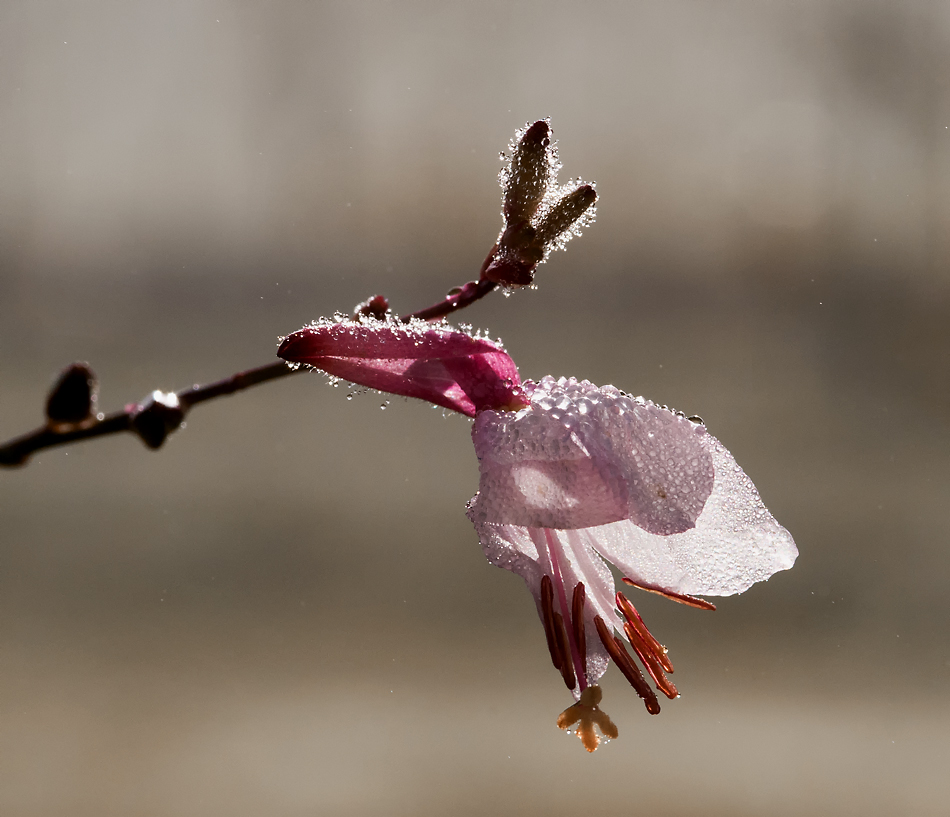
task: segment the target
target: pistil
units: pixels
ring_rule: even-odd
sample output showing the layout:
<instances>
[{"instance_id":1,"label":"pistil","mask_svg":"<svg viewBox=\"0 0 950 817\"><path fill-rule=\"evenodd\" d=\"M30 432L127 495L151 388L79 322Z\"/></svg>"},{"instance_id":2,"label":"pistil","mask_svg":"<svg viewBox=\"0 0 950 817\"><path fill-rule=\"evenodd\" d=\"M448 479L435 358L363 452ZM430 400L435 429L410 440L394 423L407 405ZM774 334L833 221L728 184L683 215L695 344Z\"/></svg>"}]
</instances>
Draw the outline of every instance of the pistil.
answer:
<instances>
[{"instance_id":1,"label":"pistil","mask_svg":"<svg viewBox=\"0 0 950 817\"><path fill-rule=\"evenodd\" d=\"M586 633L584 611L584 607L586 599L586 591L583 583L579 582L575 587L572 600L571 619L574 637L578 652L586 668L586 658L587 654L586 645Z\"/></svg>"},{"instance_id":2,"label":"pistil","mask_svg":"<svg viewBox=\"0 0 950 817\"><path fill-rule=\"evenodd\" d=\"M598 727L605 738L614 739L618 737L618 730L606 713L599 709L599 705L602 699L602 691L598 685L591 685L582 692L577 703L563 711L557 721L557 725L564 730L569 730L577 723L576 733L589 753L593 751L599 746L600 738L593 727Z\"/></svg>"}]
</instances>

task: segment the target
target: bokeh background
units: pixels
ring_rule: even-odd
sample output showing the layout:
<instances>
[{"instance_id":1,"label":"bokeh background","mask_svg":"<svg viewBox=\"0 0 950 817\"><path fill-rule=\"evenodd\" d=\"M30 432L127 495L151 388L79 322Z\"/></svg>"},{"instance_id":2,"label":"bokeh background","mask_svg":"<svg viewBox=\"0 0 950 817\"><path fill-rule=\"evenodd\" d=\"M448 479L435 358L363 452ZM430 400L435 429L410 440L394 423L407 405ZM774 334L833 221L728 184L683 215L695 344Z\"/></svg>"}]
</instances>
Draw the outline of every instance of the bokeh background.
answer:
<instances>
[{"instance_id":1,"label":"bokeh background","mask_svg":"<svg viewBox=\"0 0 950 817\"><path fill-rule=\"evenodd\" d=\"M475 274L499 227L498 154L525 121L550 115L567 175L598 182L599 221L540 270L538 289L479 302L462 319L502 337L526 376L576 374L698 414L735 455L802 550L796 567L705 614L650 597L636 603L670 650L682 696L651 719L616 670L605 676L605 704L622 736L590 757L553 723L570 699L550 663L532 600L518 578L488 566L462 509L478 483L467 421L406 400L356 396L305 374L201 407L158 454L120 436L39 454L26 468L0 472L0 813L7 815L568 815L946 815L950 796L950 553L947 520L950 442L950 5L846 0L802 2L4 2L0 8L0 438L37 426L48 386L66 363L87 359L101 378L101 410L272 360L277 337L380 291L402 312L425 306Z\"/></svg>"}]
</instances>

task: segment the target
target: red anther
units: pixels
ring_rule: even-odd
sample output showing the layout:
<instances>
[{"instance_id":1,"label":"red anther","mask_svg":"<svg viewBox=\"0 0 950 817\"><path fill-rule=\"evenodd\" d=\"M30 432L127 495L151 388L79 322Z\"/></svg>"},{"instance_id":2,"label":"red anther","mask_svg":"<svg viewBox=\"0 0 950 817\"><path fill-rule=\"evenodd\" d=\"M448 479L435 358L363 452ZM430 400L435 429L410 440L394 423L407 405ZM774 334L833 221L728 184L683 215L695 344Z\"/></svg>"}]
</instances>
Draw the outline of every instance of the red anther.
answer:
<instances>
[{"instance_id":1,"label":"red anther","mask_svg":"<svg viewBox=\"0 0 950 817\"><path fill-rule=\"evenodd\" d=\"M616 595L617 604L625 618L640 636L650 652L655 655L665 672L673 673L673 667L668 657L666 648L655 639L630 601L619 591Z\"/></svg>"},{"instance_id":2,"label":"red anther","mask_svg":"<svg viewBox=\"0 0 950 817\"><path fill-rule=\"evenodd\" d=\"M641 672L636 666L624 647L622 642L613 635L601 617L595 615L594 620L595 627L602 642L614 662L640 697L644 700L647 711L653 714L658 714L660 710L658 699L653 691L646 682Z\"/></svg>"},{"instance_id":3,"label":"red anther","mask_svg":"<svg viewBox=\"0 0 950 817\"><path fill-rule=\"evenodd\" d=\"M715 611L716 607L713 603L701 598L685 594L681 594L640 583L623 576L622 581L626 584L635 588L660 595L671 600L699 609Z\"/></svg>"},{"instance_id":4,"label":"red anther","mask_svg":"<svg viewBox=\"0 0 950 817\"><path fill-rule=\"evenodd\" d=\"M571 653L567 634L562 616L558 612L554 612L553 616L554 622L554 630L559 651L563 659L562 664L560 668L563 679L568 689L573 690L577 684L576 678L573 667L573 663L571 659Z\"/></svg>"},{"instance_id":5,"label":"red anther","mask_svg":"<svg viewBox=\"0 0 950 817\"><path fill-rule=\"evenodd\" d=\"M575 587L572 600L571 621L578 653L580 655L582 664L586 673L586 633L584 613L584 609L586 597L586 591L583 583L578 583Z\"/></svg>"},{"instance_id":6,"label":"red anther","mask_svg":"<svg viewBox=\"0 0 950 817\"><path fill-rule=\"evenodd\" d=\"M670 699L675 699L679 694L675 686L666 676L658 658L649 648L640 635L629 623L624 623L624 630L633 648L658 688Z\"/></svg>"},{"instance_id":7,"label":"red anther","mask_svg":"<svg viewBox=\"0 0 950 817\"><path fill-rule=\"evenodd\" d=\"M560 651L556 633L553 607L554 593L552 579L547 575L543 575L541 582L541 593L542 621L550 654L555 668L560 671L565 662L565 657Z\"/></svg>"}]
</instances>

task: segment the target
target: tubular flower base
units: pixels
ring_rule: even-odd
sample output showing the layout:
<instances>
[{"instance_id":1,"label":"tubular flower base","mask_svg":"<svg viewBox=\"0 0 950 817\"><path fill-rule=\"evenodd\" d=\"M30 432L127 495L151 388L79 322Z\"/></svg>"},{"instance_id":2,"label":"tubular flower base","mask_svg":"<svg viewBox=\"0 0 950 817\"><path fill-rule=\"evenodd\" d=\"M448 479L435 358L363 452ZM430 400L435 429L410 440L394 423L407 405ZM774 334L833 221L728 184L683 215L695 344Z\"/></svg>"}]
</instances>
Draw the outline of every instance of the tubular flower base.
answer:
<instances>
[{"instance_id":1,"label":"tubular flower base","mask_svg":"<svg viewBox=\"0 0 950 817\"><path fill-rule=\"evenodd\" d=\"M609 386L598 388L586 381L547 378L522 383L529 405L517 411L484 411L477 414L472 433L480 468L480 486L467 510L489 561L522 576L535 598L553 663L579 703L564 712L558 722L563 729L580 720L579 735L589 752L597 746L592 725L597 723L608 738L613 725L597 707L601 694L595 685L612 659L654 715L660 711L657 697L625 646L627 642L658 690L671 699L679 694L666 675L674 670L664 647L654 638L629 600L617 591L605 560L620 569L629 584L705 610L715 607L695 594L732 595L793 565L798 552L789 533L768 513L751 481L702 423Z\"/></svg>"}]
</instances>

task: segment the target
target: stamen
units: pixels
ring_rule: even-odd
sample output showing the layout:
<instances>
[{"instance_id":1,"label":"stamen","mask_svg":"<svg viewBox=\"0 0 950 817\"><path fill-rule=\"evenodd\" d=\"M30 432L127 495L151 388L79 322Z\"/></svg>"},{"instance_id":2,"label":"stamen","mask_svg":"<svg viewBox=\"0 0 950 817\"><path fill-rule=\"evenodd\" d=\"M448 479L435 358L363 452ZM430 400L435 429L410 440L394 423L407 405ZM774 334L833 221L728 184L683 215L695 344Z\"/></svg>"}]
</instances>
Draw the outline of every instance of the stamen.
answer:
<instances>
[{"instance_id":1,"label":"stamen","mask_svg":"<svg viewBox=\"0 0 950 817\"><path fill-rule=\"evenodd\" d=\"M573 667L573 663L570 659L570 647L568 642L568 638L563 619L560 613L554 611L553 615L554 623L554 631L558 647L560 654L564 659L560 668L563 679L568 689L573 690L576 685L576 679Z\"/></svg>"},{"instance_id":2,"label":"stamen","mask_svg":"<svg viewBox=\"0 0 950 817\"><path fill-rule=\"evenodd\" d=\"M660 710L658 699L653 691L646 682L641 672L636 666L620 640L614 636L600 616L594 616L594 625L605 648L617 666L637 693L644 701L647 711L653 714L658 714Z\"/></svg>"},{"instance_id":3,"label":"stamen","mask_svg":"<svg viewBox=\"0 0 950 817\"><path fill-rule=\"evenodd\" d=\"M575 587L572 600L571 621L577 649L586 673L586 632L584 616L584 608L586 597L586 593L584 584L579 582Z\"/></svg>"},{"instance_id":4,"label":"stamen","mask_svg":"<svg viewBox=\"0 0 950 817\"><path fill-rule=\"evenodd\" d=\"M640 583L623 576L622 581L626 584L635 588L660 595L671 600L699 609L715 611L716 607L713 603L701 598L685 594L681 594Z\"/></svg>"},{"instance_id":5,"label":"stamen","mask_svg":"<svg viewBox=\"0 0 950 817\"><path fill-rule=\"evenodd\" d=\"M541 583L542 622L544 627L548 647L554 667L560 671L565 662L565 655L560 651L556 634L553 606L554 593L552 579L547 575L543 575Z\"/></svg>"},{"instance_id":6,"label":"stamen","mask_svg":"<svg viewBox=\"0 0 950 817\"><path fill-rule=\"evenodd\" d=\"M631 645L659 689L670 699L675 699L679 694L675 686L665 675L657 657L642 639L634 627L625 622L624 629Z\"/></svg>"},{"instance_id":7,"label":"stamen","mask_svg":"<svg viewBox=\"0 0 950 817\"><path fill-rule=\"evenodd\" d=\"M666 672L673 673L673 667L667 655L667 649L655 639L630 601L619 591L616 595L616 602L626 620L633 627Z\"/></svg>"}]
</instances>

